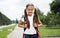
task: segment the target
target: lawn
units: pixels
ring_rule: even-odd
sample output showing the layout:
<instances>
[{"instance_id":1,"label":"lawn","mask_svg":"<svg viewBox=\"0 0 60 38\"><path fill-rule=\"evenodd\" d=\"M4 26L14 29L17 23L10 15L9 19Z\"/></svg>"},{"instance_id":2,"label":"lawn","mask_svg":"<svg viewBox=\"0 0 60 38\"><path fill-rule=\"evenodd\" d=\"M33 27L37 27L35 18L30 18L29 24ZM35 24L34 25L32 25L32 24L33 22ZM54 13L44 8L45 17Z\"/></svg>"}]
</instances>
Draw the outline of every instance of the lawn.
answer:
<instances>
[{"instance_id":1,"label":"lawn","mask_svg":"<svg viewBox=\"0 0 60 38\"><path fill-rule=\"evenodd\" d=\"M1 29L0 27L0 38L7 38L7 35L13 30L15 26L9 26L11 27L6 27Z\"/></svg>"},{"instance_id":2,"label":"lawn","mask_svg":"<svg viewBox=\"0 0 60 38\"><path fill-rule=\"evenodd\" d=\"M41 37L46 36L60 36L60 29L49 29L41 27L39 29L40 35Z\"/></svg>"}]
</instances>

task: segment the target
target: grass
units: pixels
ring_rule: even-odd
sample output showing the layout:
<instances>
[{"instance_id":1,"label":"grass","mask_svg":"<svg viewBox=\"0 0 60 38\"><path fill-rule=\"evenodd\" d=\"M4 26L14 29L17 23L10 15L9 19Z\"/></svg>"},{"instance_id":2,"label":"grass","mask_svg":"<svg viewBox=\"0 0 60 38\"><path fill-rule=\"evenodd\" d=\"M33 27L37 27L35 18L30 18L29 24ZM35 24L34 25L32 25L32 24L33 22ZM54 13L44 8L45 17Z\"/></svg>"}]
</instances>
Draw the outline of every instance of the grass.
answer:
<instances>
[{"instance_id":1,"label":"grass","mask_svg":"<svg viewBox=\"0 0 60 38\"><path fill-rule=\"evenodd\" d=\"M41 27L39 28L40 36L60 36L60 29L49 29Z\"/></svg>"},{"instance_id":2,"label":"grass","mask_svg":"<svg viewBox=\"0 0 60 38\"><path fill-rule=\"evenodd\" d=\"M7 35L13 30L15 26L9 26L11 27L7 27L0 29L0 38L7 38ZM10 31L7 29L12 29Z\"/></svg>"}]
</instances>

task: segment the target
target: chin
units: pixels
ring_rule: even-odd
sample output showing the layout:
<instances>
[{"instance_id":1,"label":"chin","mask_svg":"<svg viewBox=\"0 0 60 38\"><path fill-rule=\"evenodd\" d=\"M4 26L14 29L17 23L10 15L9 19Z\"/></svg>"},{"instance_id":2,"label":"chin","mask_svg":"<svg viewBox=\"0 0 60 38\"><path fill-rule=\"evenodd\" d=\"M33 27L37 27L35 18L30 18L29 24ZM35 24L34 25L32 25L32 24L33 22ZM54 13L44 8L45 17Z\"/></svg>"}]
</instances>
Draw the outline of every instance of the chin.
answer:
<instances>
[{"instance_id":1,"label":"chin","mask_svg":"<svg viewBox=\"0 0 60 38\"><path fill-rule=\"evenodd\" d=\"M32 14L29 14L30 17Z\"/></svg>"}]
</instances>

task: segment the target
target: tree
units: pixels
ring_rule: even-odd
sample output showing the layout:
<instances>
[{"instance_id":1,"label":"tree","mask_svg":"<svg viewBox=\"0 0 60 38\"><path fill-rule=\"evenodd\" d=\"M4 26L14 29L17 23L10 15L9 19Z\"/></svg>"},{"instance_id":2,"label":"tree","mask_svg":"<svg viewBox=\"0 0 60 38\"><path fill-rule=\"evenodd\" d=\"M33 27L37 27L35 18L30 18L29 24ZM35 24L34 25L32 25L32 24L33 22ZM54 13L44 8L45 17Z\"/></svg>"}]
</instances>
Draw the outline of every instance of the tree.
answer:
<instances>
[{"instance_id":1,"label":"tree","mask_svg":"<svg viewBox=\"0 0 60 38\"><path fill-rule=\"evenodd\" d=\"M0 25L6 25L11 24L11 20L3 14L0 12Z\"/></svg>"},{"instance_id":2,"label":"tree","mask_svg":"<svg viewBox=\"0 0 60 38\"><path fill-rule=\"evenodd\" d=\"M16 18L16 23L18 23L18 20Z\"/></svg>"},{"instance_id":3,"label":"tree","mask_svg":"<svg viewBox=\"0 0 60 38\"><path fill-rule=\"evenodd\" d=\"M50 5L51 11L56 14L58 12L60 12L60 0L54 0Z\"/></svg>"},{"instance_id":4,"label":"tree","mask_svg":"<svg viewBox=\"0 0 60 38\"><path fill-rule=\"evenodd\" d=\"M47 23L46 21L48 27L53 26L60 26L60 0L54 0L50 5L50 7L51 13L48 13L46 19Z\"/></svg>"}]
</instances>

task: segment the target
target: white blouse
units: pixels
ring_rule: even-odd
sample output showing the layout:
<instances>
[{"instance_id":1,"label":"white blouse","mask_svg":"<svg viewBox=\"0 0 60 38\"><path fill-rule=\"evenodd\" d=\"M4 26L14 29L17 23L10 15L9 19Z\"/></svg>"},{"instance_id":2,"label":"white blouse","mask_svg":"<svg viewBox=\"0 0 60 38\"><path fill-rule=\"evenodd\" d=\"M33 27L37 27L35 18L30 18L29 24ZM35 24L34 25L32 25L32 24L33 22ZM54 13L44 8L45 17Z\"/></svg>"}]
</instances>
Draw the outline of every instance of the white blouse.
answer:
<instances>
[{"instance_id":1,"label":"white blouse","mask_svg":"<svg viewBox=\"0 0 60 38\"><path fill-rule=\"evenodd\" d=\"M26 28L25 32L23 33L26 34L36 34L36 31L34 27L33 26L33 18L34 14L31 15L33 16L28 16L28 19L30 23L30 29ZM21 18L21 21L24 22L24 18Z\"/></svg>"}]
</instances>

